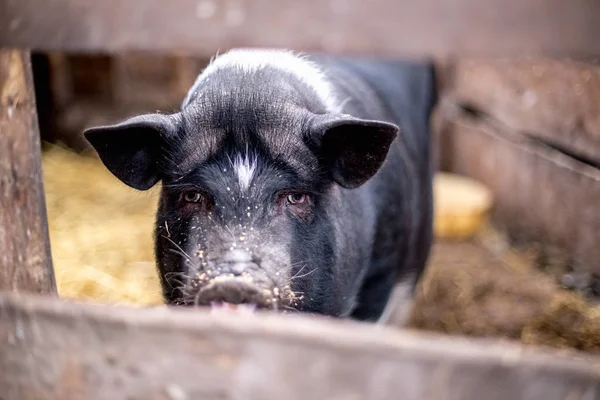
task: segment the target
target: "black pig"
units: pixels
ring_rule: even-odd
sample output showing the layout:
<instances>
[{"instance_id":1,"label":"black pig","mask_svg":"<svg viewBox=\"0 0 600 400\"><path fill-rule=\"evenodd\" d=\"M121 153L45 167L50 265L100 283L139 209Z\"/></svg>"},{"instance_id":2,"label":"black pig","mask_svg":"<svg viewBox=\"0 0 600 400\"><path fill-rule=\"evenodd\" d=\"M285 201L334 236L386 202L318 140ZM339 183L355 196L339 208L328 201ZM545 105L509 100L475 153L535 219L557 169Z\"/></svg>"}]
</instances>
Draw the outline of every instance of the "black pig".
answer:
<instances>
[{"instance_id":1,"label":"black pig","mask_svg":"<svg viewBox=\"0 0 600 400\"><path fill-rule=\"evenodd\" d=\"M438 97L432 65L319 55L304 56L280 50L240 49L220 55L202 72L184 100L180 111L170 115L154 114L138 116L115 125L87 129L85 135L105 165L117 178L134 189L147 190L162 181L162 188L156 220L155 253L166 303L177 305L246 304L260 308L297 311L368 321L385 320L389 314L388 301L395 287L400 302L409 305L416 285L426 265L432 240L432 166L430 152L429 119Z\"/></svg>"}]
</instances>

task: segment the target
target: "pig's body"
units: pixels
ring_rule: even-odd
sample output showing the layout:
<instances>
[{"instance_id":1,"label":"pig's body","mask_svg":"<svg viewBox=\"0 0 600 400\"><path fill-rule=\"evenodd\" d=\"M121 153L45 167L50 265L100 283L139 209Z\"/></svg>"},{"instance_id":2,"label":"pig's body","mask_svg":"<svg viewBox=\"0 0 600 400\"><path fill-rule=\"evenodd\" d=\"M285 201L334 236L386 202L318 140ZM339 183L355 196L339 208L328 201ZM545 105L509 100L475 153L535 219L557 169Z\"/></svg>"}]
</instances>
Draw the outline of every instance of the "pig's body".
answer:
<instances>
[{"instance_id":1,"label":"pig's body","mask_svg":"<svg viewBox=\"0 0 600 400\"><path fill-rule=\"evenodd\" d=\"M286 309L373 321L381 318L395 283L409 303L415 285L425 267L432 239L432 190L429 127L429 116L437 98L432 67L391 61L370 61L318 56L310 57L311 63L285 53L241 52L220 57L201 75L183 103L181 112L170 116L147 116L124 122L120 126L95 129L86 134L109 169L128 185L144 190L163 180L163 191L157 216L156 252L166 300L175 304L209 304L215 301L258 304L268 308Z\"/></svg>"},{"instance_id":2,"label":"pig's body","mask_svg":"<svg viewBox=\"0 0 600 400\"><path fill-rule=\"evenodd\" d=\"M338 246L339 258L343 264L340 269L351 268L353 263L360 265L365 271L352 313L354 318L374 320L380 317L386 305L393 286L397 284L400 306L409 304L415 286L425 267L432 240L432 170L430 150L429 117L436 100L435 83L433 67L396 61L364 60L320 56L312 59L330 73L330 78L343 99L352 99L345 103L343 112L358 118L387 121L400 126L400 135L394 141L387 155L386 161L375 176L357 189L341 189L342 205L338 211L336 233L345 236L347 240Z\"/></svg>"}]
</instances>

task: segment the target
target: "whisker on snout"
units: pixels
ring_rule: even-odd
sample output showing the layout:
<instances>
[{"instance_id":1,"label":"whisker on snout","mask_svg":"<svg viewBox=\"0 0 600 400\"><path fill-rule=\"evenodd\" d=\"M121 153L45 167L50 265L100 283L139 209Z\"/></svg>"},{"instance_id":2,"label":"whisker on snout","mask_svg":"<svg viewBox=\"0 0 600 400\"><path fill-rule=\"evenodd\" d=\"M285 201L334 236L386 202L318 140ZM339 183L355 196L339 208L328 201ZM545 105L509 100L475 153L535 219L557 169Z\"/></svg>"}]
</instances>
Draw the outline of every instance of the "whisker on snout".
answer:
<instances>
[{"instance_id":1,"label":"whisker on snout","mask_svg":"<svg viewBox=\"0 0 600 400\"><path fill-rule=\"evenodd\" d=\"M317 268L315 268L310 271L302 275L296 275L289 280L292 281L294 279L299 279L310 275L315 272L316 272Z\"/></svg>"},{"instance_id":2,"label":"whisker on snout","mask_svg":"<svg viewBox=\"0 0 600 400\"><path fill-rule=\"evenodd\" d=\"M308 265L304 263L304 264L296 274L290 278L290 282L293 279L303 271ZM294 267L293 265L292 269Z\"/></svg>"},{"instance_id":3,"label":"whisker on snout","mask_svg":"<svg viewBox=\"0 0 600 400\"><path fill-rule=\"evenodd\" d=\"M229 226L225 225L225 228L229 233L232 237L235 237L236 236L234 232L233 232Z\"/></svg>"},{"instance_id":4,"label":"whisker on snout","mask_svg":"<svg viewBox=\"0 0 600 400\"><path fill-rule=\"evenodd\" d=\"M305 264L296 274L289 279L287 283L291 283L293 280L302 278L310 275L316 271L318 269L316 268L315 268L311 270L304 274L301 274L304 269L309 265Z\"/></svg>"},{"instance_id":5,"label":"whisker on snout","mask_svg":"<svg viewBox=\"0 0 600 400\"><path fill-rule=\"evenodd\" d=\"M283 265L276 269L275 274L275 275L279 276L280 272L281 272L288 269L288 268L292 270L299 265L303 265L301 269L295 274L300 274L302 270L307 267L306 261L300 261L298 262L292 263L291 266ZM290 283L290 281L288 281L284 283ZM275 281L272 282L275 284Z\"/></svg>"},{"instance_id":6,"label":"whisker on snout","mask_svg":"<svg viewBox=\"0 0 600 400\"><path fill-rule=\"evenodd\" d=\"M168 249L169 252L174 254L179 255L185 258L186 259L185 262L190 262L192 261L186 254L181 252L181 251L174 249Z\"/></svg>"},{"instance_id":7,"label":"whisker on snout","mask_svg":"<svg viewBox=\"0 0 600 400\"><path fill-rule=\"evenodd\" d=\"M185 286L185 285L184 281L174 278L165 278L166 281L169 285L171 289L176 290L174 289L179 289ZM173 284L174 283L179 285L178 287L174 287Z\"/></svg>"},{"instance_id":8,"label":"whisker on snout","mask_svg":"<svg viewBox=\"0 0 600 400\"><path fill-rule=\"evenodd\" d=\"M307 265L306 262L307 262L306 260L302 260L291 264L291 267L292 269L295 268L300 265L303 265L302 269L303 267L304 269Z\"/></svg>"},{"instance_id":9,"label":"whisker on snout","mask_svg":"<svg viewBox=\"0 0 600 400\"><path fill-rule=\"evenodd\" d=\"M164 279L169 286L171 290L180 292L180 297L177 301L183 300L187 296L191 296L192 294L187 292L186 288L187 286L187 282L191 280L191 277L187 274L180 272L169 272L164 275Z\"/></svg>"},{"instance_id":10,"label":"whisker on snout","mask_svg":"<svg viewBox=\"0 0 600 400\"><path fill-rule=\"evenodd\" d=\"M192 257L188 254L176 243L171 239L168 237L164 235L161 235L161 237L162 237L169 241L177 250L181 252L180 256L181 255L191 262L193 261Z\"/></svg>"},{"instance_id":11,"label":"whisker on snout","mask_svg":"<svg viewBox=\"0 0 600 400\"><path fill-rule=\"evenodd\" d=\"M188 274L181 272L169 272L165 274L165 278L170 278L178 276L184 279L186 279L190 277Z\"/></svg>"}]
</instances>

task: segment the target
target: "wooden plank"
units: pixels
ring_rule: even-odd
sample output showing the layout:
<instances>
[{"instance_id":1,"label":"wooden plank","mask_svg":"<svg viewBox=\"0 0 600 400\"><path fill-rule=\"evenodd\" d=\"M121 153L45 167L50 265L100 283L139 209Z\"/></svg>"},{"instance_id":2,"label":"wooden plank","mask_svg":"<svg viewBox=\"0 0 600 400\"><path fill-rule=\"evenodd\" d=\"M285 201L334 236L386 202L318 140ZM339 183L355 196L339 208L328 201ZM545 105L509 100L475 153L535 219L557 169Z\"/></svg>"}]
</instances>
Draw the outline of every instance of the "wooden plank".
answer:
<instances>
[{"instance_id":1,"label":"wooden plank","mask_svg":"<svg viewBox=\"0 0 600 400\"><path fill-rule=\"evenodd\" d=\"M516 240L528 242L532 241L556 246L567 251L572 258L573 266L579 271L600 273L600 209L597 204L600 197L600 170L570 157L528 137L503 130L497 125L454 115L442 135L449 135L444 141L444 156L445 168L477 179L489 186L495 195L494 216Z\"/></svg>"},{"instance_id":2,"label":"wooden plank","mask_svg":"<svg viewBox=\"0 0 600 400\"><path fill-rule=\"evenodd\" d=\"M362 324L301 316L262 314L246 317L238 315L210 315L202 311L158 309L140 309L86 305L37 297L0 294L0 397L8 399L108 399L112 400L131 399L242 399L247 400L294 399L395 399L412 400L433 399L463 400L538 399L594 399L600 394L600 372L597 361L537 351L504 342L460 339Z\"/></svg>"},{"instance_id":3,"label":"wooden plank","mask_svg":"<svg viewBox=\"0 0 600 400\"><path fill-rule=\"evenodd\" d=\"M590 160L600 165L600 115L598 108L600 101L600 67L586 64L543 59L531 60L462 60L455 66L452 96L455 102L466 104L504 125L507 129L527 135L566 150L571 153Z\"/></svg>"},{"instance_id":4,"label":"wooden plank","mask_svg":"<svg viewBox=\"0 0 600 400\"><path fill-rule=\"evenodd\" d=\"M101 1L53 0L51 6L44 0L5 0L0 3L0 46L24 47L43 50L104 51L148 50L159 51L178 50L211 56L216 50L242 46L283 47L307 51L320 51L414 57L445 57L454 55L503 56L529 54L542 54L579 57L600 57L600 3L596 0L424 0L417 2L405 0L333 0L324 3L318 0L178 0L175 4L160 0L105 0Z\"/></svg>"},{"instance_id":5,"label":"wooden plank","mask_svg":"<svg viewBox=\"0 0 600 400\"><path fill-rule=\"evenodd\" d=\"M25 52L9 50L0 50L0 239L0 290L37 292L42 293L56 293L56 288L51 260L45 203L42 180L40 142L29 54Z\"/></svg>"}]
</instances>

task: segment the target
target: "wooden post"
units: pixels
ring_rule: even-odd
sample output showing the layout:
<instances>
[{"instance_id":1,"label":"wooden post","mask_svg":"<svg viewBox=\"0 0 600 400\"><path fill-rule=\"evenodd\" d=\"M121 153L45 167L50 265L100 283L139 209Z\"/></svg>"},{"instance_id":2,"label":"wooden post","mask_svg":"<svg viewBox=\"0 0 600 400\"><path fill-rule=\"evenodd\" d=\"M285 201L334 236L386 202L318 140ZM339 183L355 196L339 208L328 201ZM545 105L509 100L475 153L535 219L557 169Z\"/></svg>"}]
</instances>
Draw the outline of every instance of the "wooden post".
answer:
<instances>
[{"instance_id":1,"label":"wooden post","mask_svg":"<svg viewBox=\"0 0 600 400\"><path fill-rule=\"evenodd\" d=\"M56 286L51 259L45 202L42 179L40 140L29 52L2 49L0 53L0 291L20 291L50 294L56 294Z\"/></svg>"}]
</instances>

